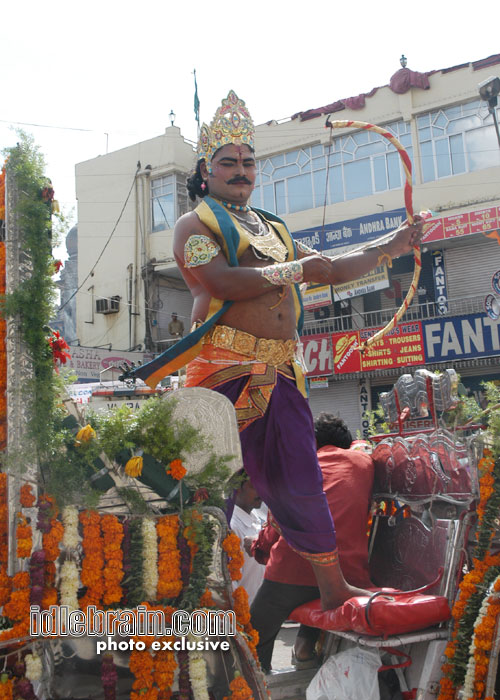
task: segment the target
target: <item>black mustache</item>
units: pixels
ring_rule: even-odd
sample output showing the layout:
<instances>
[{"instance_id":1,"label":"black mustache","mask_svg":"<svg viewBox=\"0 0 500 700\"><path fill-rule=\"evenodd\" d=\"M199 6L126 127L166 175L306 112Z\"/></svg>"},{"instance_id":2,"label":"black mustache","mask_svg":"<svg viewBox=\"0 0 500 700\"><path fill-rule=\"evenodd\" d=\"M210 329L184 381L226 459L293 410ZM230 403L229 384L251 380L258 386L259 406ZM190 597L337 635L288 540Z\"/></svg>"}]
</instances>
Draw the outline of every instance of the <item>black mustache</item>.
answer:
<instances>
[{"instance_id":1,"label":"black mustache","mask_svg":"<svg viewBox=\"0 0 500 700\"><path fill-rule=\"evenodd\" d=\"M250 185L252 183L245 177L237 177L239 178L234 178L228 181L227 180L227 184L246 184Z\"/></svg>"}]
</instances>

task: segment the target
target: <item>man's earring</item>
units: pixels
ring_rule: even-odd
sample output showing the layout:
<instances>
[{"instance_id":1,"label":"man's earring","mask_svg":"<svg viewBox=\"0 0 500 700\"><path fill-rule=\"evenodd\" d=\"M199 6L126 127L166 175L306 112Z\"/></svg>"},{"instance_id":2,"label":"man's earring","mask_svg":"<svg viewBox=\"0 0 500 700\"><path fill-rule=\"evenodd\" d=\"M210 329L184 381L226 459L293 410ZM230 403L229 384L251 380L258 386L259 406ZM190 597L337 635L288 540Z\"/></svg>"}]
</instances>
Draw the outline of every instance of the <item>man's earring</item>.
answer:
<instances>
[{"instance_id":1,"label":"man's earring","mask_svg":"<svg viewBox=\"0 0 500 700\"><path fill-rule=\"evenodd\" d=\"M204 180L201 185L202 192L203 191L205 191L207 187L206 183Z\"/></svg>"}]
</instances>

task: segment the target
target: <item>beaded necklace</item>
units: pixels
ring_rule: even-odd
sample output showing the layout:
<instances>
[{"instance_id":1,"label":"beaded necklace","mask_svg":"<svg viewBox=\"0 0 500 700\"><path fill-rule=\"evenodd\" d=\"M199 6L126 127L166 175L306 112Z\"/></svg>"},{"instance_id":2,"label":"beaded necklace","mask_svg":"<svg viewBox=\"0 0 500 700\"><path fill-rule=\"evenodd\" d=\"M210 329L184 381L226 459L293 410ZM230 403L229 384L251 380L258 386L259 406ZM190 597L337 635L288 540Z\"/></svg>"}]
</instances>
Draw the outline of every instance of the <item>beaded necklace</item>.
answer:
<instances>
[{"instance_id":1,"label":"beaded necklace","mask_svg":"<svg viewBox=\"0 0 500 700\"><path fill-rule=\"evenodd\" d=\"M232 203L226 201L220 200L220 203L225 207L230 210L237 211L245 212L249 212L250 210L250 206L248 205L239 205Z\"/></svg>"}]
</instances>

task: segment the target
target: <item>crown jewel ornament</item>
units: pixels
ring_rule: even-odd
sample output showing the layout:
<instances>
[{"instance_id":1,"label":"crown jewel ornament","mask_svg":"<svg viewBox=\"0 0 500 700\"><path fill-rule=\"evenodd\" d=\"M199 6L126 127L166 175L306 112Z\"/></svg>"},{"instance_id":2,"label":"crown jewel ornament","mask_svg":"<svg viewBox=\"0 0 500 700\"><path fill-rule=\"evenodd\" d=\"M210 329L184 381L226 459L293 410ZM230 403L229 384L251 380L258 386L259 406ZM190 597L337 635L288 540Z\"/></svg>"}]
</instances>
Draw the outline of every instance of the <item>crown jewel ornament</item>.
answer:
<instances>
[{"instance_id":1,"label":"crown jewel ornament","mask_svg":"<svg viewBox=\"0 0 500 700\"><path fill-rule=\"evenodd\" d=\"M198 149L198 159L204 159L210 173L210 162L215 152L224 145L230 144L241 145L245 144L254 149L254 134L255 130L253 122L244 101L238 98L235 92L231 90L216 112L209 127L204 123L201 128Z\"/></svg>"}]
</instances>

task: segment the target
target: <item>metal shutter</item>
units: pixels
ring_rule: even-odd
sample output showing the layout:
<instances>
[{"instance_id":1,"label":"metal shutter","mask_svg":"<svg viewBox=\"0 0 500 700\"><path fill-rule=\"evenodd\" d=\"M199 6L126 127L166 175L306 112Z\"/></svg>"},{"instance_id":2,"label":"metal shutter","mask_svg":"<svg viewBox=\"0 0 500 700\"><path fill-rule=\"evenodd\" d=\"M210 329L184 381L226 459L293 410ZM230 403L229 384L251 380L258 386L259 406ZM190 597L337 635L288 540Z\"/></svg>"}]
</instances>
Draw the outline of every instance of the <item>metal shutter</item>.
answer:
<instances>
[{"instance_id":1,"label":"metal shutter","mask_svg":"<svg viewBox=\"0 0 500 700\"><path fill-rule=\"evenodd\" d=\"M361 429L359 401L359 382L356 380L347 380L345 381L330 381L328 389L311 389L309 395L309 403L314 417L323 411L337 415L345 421L355 439L357 431Z\"/></svg>"},{"instance_id":2,"label":"metal shutter","mask_svg":"<svg viewBox=\"0 0 500 700\"><path fill-rule=\"evenodd\" d=\"M496 241L490 241L478 240L475 244L461 247L449 248L444 251L448 299L460 299L483 295L492 292L491 285L491 277L500 267L500 247Z\"/></svg>"}]
</instances>

